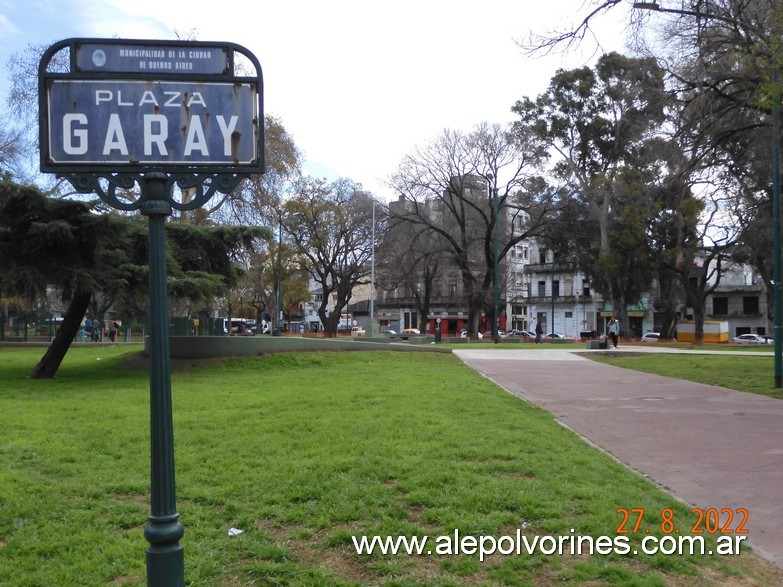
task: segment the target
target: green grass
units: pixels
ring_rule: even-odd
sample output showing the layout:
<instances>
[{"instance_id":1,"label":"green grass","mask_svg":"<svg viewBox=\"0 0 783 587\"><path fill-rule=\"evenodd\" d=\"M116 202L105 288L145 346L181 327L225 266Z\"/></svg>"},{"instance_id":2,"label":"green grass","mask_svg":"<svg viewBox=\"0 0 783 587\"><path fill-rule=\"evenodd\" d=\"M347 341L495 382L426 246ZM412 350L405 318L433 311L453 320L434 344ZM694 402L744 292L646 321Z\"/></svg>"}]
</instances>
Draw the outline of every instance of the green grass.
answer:
<instances>
[{"instance_id":1,"label":"green grass","mask_svg":"<svg viewBox=\"0 0 783 587\"><path fill-rule=\"evenodd\" d=\"M744 585L779 585L783 574L756 557L644 556L493 556L481 563L476 555L426 556L356 555L350 537L364 534L385 536L450 534L502 536L523 528L524 535L616 535L620 508L645 508L657 535L656 514L670 506L678 519L690 520L690 510L555 423L549 414L511 396L448 354L356 352L352 353L292 353L245 359L175 361L172 379L175 431L178 506L184 526L186 582L193 586L284 585L639 585L716 586L741 576ZM3 349L0 354L0 582L5 586L143 585L145 574L143 531L149 511L148 375L135 347L72 348L55 380L35 381L25 378L42 349ZM241 536L228 538L231 526L245 530Z\"/></svg>"},{"instance_id":2,"label":"green grass","mask_svg":"<svg viewBox=\"0 0 783 587\"><path fill-rule=\"evenodd\" d=\"M631 351L627 354L621 353L609 355L595 353L585 354L588 358L620 367L718 386L738 391L758 394L779 399L783 398L783 390L774 387L774 357L730 355L708 355L695 353L691 354L635 354Z\"/></svg>"}]
</instances>

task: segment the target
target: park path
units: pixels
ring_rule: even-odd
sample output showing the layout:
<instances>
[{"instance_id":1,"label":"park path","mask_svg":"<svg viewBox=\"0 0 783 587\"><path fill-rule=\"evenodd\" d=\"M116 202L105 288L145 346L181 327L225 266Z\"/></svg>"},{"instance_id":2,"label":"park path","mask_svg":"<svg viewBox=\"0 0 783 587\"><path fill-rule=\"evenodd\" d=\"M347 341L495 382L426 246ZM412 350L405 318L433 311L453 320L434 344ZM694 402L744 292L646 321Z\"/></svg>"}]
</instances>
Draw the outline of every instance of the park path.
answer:
<instances>
[{"instance_id":1,"label":"park path","mask_svg":"<svg viewBox=\"0 0 783 587\"><path fill-rule=\"evenodd\" d=\"M455 354L464 362L513 394L545 409L562 423L633 469L649 477L682 501L700 508L745 508L749 511L748 542L759 554L783 568L783 401L753 394L738 392L712 386L633 371L592 361L581 355L585 350L507 350L495 348L454 350ZM651 352L649 347L627 348L622 350ZM770 379L774 375L770 358Z\"/></svg>"}]
</instances>

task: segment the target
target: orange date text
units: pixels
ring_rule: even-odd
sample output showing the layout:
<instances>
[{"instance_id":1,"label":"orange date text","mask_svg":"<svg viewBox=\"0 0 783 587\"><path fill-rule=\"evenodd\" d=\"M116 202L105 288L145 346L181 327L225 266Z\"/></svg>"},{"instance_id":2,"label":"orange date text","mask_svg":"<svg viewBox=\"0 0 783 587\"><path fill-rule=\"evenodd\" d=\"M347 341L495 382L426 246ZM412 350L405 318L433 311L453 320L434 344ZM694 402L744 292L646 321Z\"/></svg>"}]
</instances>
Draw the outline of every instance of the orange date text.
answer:
<instances>
[{"instance_id":1,"label":"orange date text","mask_svg":"<svg viewBox=\"0 0 783 587\"><path fill-rule=\"evenodd\" d=\"M659 514L650 514L643 508L619 508L615 511L621 516L621 520L616 529L616 534L632 534L643 533L647 534L658 529L662 534L678 534L682 532L688 532L692 534L748 534L747 526L749 515L747 508L695 508L691 509L692 516L681 527L679 520L675 520L675 512L668 507L661 510Z\"/></svg>"}]
</instances>

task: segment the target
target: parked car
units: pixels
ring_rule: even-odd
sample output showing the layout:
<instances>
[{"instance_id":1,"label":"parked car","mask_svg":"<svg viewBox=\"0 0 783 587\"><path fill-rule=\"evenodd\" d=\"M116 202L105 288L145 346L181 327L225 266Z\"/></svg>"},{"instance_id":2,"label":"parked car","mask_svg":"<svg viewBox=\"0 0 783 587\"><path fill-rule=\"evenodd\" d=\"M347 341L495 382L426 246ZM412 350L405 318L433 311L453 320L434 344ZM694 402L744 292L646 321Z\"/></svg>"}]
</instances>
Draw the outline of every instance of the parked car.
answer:
<instances>
[{"instance_id":1,"label":"parked car","mask_svg":"<svg viewBox=\"0 0 783 587\"><path fill-rule=\"evenodd\" d=\"M413 328L406 328L401 331L402 334L414 334L416 335L421 334L419 329Z\"/></svg>"},{"instance_id":2,"label":"parked car","mask_svg":"<svg viewBox=\"0 0 783 587\"><path fill-rule=\"evenodd\" d=\"M641 338L641 342L658 342L658 341L660 337L660 333L654 332L649 332L644 334Z\"/></svg>"},{"instance_id":3,"label":"parked car","mask_svg":"<svg viewBox=\"0 0 783 587\"><path fill-rule=\"evenodd\" d=\"M483 332L482 337L492 338L492 332L493 331L490 330ZM503 338L507 335L501 331L498 331L498 337Z\"/></svg>"},{"instance_id":4,"label":"parked car","mask_svg":"<svg viewBox=\"0 0 783 587\"><path fill-rule=\"evenodd\" d=\"M382 334L387 335L396 335L397 333L395 330L391 329L384 329L382 332Z\"/></svg>"},{"instance_id":5,"label":"parked car","mask_svg":"<svg viewBox=\"0 0 783 587\"><path fill-rule=\"evenodd\" d=\"M352 327L351 332L351 336L365 336L366 332L362 327L355 326L357 327Z\"/></svg>"},{"instance_id":6,"label":"parked car","mask_svg":"<svg viewBox=\"0 0 783 587\"><path fill-rule=\"evenodd\" d=\"M734 337L733 342L737 344L767 344L770 339L756 334L744 334Z\"/></svg>"},{"instance_id":7,"label":"parked car","mask_svg":"<svg viewBox=\"0 0 783 587\"><path fill-rule=\"evenodd\" d=\"M232 335L251 336L255 334L252 329L251 326L245 323L236 322L236 324L232 319L231 333Z\"/></svg>"},{"instance_id":8,"label":"parked car","mask_svg":"<svg viewBox=\"0 0 783 587\"><path fill-rule=\"evenodd\" d=\"M558 333L554 332L552 333L548 333L545 338L550 338L555 339L553 338L563 339L567 337L562 333Z\"/></svg>"},{"instance_id":9,"label":"parked car","mask_svg":"<svg viewBox=\"0 0 783 587\"><path fill-rule=\"evenodd\" d=\"M514 329L514 330L509 331L506 335L511 336L530 337L535 338L535 333L534 333L530 331Z\"/></svg>"},{"instance_id":10,"label":"parked car","mask_svg":"<svg viewBox=\"0 0 783 587\"><path fill-rule=\"evenodd\" d=\"M230 322L230 334L232 335L251 336L255 334L256 325L256 321L252 319L236 318L232 318ZM228 320L223 318L223 327L224 333L229 333L228 326Z\"/></svg>"}]
</instances>

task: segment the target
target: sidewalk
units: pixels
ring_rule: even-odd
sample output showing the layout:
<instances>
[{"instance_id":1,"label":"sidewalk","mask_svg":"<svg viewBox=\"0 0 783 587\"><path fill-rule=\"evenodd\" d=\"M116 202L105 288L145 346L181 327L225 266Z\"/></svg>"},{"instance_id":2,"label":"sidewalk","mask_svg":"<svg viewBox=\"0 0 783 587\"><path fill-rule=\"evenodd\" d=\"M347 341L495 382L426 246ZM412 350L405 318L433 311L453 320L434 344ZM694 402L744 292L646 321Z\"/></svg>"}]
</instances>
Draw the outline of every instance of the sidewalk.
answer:
<instances>
[{"instance_id":1,"label":"sidewalk","mask_svg":"<svg viewBox=\"0 0 783 587\"><path fill-rule=\"evenodd\" d=\"M758 554L783 568L783 401L696 383L633 371L595 362L578 355L585 349L485 350L466 349L453 351L464 362L513 394L547 410L559 421L633 469L649 477L684 502L700 508L745 508L749 511L748 542ZM650 348L624 346L621 350L651 352ZM772 360L770 356L770 378L772 374Z\"/></svg>"}]
</instances>

